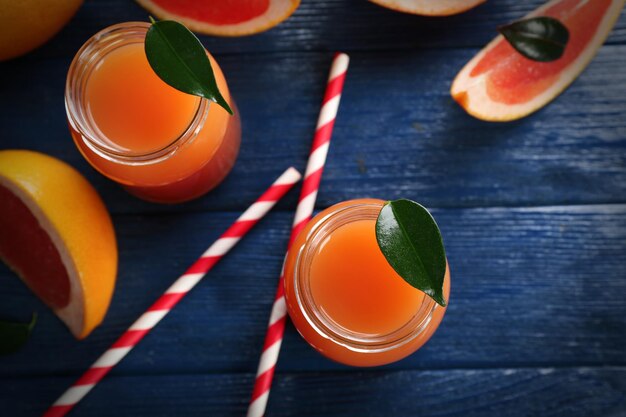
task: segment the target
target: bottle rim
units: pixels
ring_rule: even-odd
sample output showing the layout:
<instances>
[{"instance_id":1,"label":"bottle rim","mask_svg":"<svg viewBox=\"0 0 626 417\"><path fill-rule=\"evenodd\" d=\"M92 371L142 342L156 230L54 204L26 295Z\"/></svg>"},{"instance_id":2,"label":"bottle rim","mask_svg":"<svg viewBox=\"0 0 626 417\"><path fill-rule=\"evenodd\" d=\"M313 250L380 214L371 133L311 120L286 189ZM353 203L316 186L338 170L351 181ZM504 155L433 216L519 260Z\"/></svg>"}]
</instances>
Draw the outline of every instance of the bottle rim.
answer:
<instances>
[{"instance_id":1,"label":"bottle rim","mask_svg":"<svg viewBox=\"0 0 626 417\"><path fill-rule=\"evenodd\" d=\"M68 122L73 130L78 133L83 143L92 151L104 159L114 162L130 165L144 165L159 162L171 157L177 150L194 139L203 127L208 115L209 101L203 98L199 98L192 120L182 133L162 148L145 152L133 152L112 146L103 139L104 135L97 127L86 106L85 93L88 79L97 64L115 49L129 44L143 42L150 24L146 22L126 22L107 27L94 35L81 47L73 59L68 72L65 89L65 104Z\"/></svg>"}]
</instances>

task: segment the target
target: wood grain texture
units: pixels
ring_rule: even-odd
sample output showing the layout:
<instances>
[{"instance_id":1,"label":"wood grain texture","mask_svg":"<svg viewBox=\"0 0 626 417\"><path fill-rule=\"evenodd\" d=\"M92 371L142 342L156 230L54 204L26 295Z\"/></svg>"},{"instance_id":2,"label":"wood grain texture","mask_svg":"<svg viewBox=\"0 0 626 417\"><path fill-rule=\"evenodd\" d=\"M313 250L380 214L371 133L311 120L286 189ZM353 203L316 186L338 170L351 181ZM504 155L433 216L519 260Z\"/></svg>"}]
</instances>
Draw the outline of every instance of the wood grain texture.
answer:
<instances>
[{"instance_id":1,"label":"wood grain texture","mask_svg":"<svg viewBox=\"0 0 626 417\"><path fill-rule=\"evenodd\" d=\"M340 50L345 52L418 48L481 47L495 37L497 26L519 19L542 4L545 0L492 0L466 13L443 18L422 17L392 11L364 0L304 0L292 17L273 29L258 35L238 38L200 37L208 50L215 53L239 54L284 51L323 51L332 52ZM52 41L36 52L23 59L30 60L45 57L70 57L92 35L106 26L125 21L148 21L148 12L131 0L99 0L86 2L71 23ZM622 17L608 40L610 44L626 43L626 21Z\"/></svg>"},{"instance_id":2,"label":"wood grain texture","mask_svg":"<svg viewBox=\"0 0 626 417\"><path fill-rule=\"evenodd\" d=\"M514 209L506 208L434 210L434 214L442 230L452 271L452 290L449 310L438 333L420 352L386 369L428 369L517 366L626 365L626 205ZM292 218L291 212L273 213L245 238L171 314L115 369L118 374L148 374L164 372L252 372L255 368ZM112 306L103 325L85 341L77 343L58 320L52 316L4 266L0 270L0 317L15 313L27 318L36 309L41 318L32 340L21 353L0 359L0 377L79 373L116 339L222 231L223 227L237 216L233 213L183 214L115 217L121 256L118 283ZM289 326L279 366L280 371L306 371L348 368L329 362L309 347Z\"/></svg>"},{"instance_id":3,"label":"wood grain texture","mask_svg":"<svg viewBox=\"0 0 626 417\"><path fill-rule=\"evenodd\" d=\"M449 96L448 88L457 71L474 54L475 50L431 50L408 54L404 52L353 53L317 206L322 208L344 199L368 196L384 198L415 196L430 207L623 203L626 190L626 73L623 69L626 46L605 46L590 67L561 97L535 115L514 123L496 124L481 122L465 114ZM288 164L304 169L322 96L331 55L324 53L280 53L219 57L228 76L242 114L244 132L242 150L234 170L222 187L196 202L172 207L145 203L129 195L89 167L75 147L68 133L63 105L63 87L69 59L44 60L39 66L21 60L2 64L7 77L0 77L1 100L12 105L2 107L0 114L0 148L20 146L56 155L80 169L102 194L109 208L116 213L143 213L159 211L243 210ZM278 207L295 209L295 195Z\"/></svg>"},{"instance_id":4,"label":"wood grain texture","mask_svg":"<svg viewBox=\"0 0 626 417\"><path fill-rule=\"evenodd\" d=\"M337 372L295 374L278 372L267 410L267 416L400 416L407 415L429 417L444 416L473 417L494 416L521 417L582 417L597 416L622 417L626 403L626 367L558 369L553 368L436 371L368 372L345 373ZM111 375L96 388L74 411L75 416L109 417L113 411L118 417L133 416L170 417L240 416L245 414L248 393L253 381L253 374L194 374L190 375L161 375L148 378ZM3 412L13 416L38 416L71 380L63 377L40 377L30 379L0 380L5 395L10 398L21 398L24 391L32 393L32 401L11 401L4 404Z\"/></svg>"}]
</instances>

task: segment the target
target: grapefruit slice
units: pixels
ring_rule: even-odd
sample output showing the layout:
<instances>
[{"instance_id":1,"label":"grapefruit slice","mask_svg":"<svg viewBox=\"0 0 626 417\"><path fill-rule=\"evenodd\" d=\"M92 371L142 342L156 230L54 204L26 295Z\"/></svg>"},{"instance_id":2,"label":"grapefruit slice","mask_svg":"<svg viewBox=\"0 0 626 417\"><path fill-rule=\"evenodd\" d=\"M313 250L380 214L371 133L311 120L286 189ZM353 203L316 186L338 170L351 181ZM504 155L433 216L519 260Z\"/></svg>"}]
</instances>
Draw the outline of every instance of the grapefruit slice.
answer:
<instances>
[{"instance_id":1,"label":"grapefruit slice","mask_svg":"<svg viewBox=\"0 0 626 417\"><path fill-rule=\"evenodd\" d=\"M487 0L369 0L377 4L397 11L419 15L432 16L444 16L456 14L464 12L486 1Z\"/></svg>"},{"instance_id":2,"label":"grapefruit slice","mask_svg":"<svg viewBox=\"0 0 626 417\"><path fill-rule=\"evenodd\" d=\"M470 114L480 119L491 121L508 121L521 118L541 108L567 88L589 63L605 40L618 18L626 0L553 0L532 12L526 17L549 16L558 19L569 29L570 39L561 58L551 62L535 62L520 55L502 36L498 36L471 60L456 77L451 88L452 97Z\"/></svg>"},{"instance_id":3,"label":"grapefruit slice","mask_svg":"<svg viewBox=\"0 0 626 417\"><path fill-rule=\"evenodd\" d=\"M200 1L192 0L136 0L140 5L161 19L176 20L186 25L190 30L205 34L223 36L239 36L250 35L270 29L286 19L293 13L300 4L300 0L204 0Z\"/></svg>"},{"instance_id":4,"label":"grapefruit slice","mask_svg":"<svg viewBox=\"0 0 626 417\"><path fill-rule=\"evenodd\" d=\"M0 152L0 256L21 278L25 283L45 304L51 308L77 338L84 338L102 321L108 308L114 287L117 267L117 251L114 230L106 208L93 187L76 171L65 163L40 153L20 150L6 150Z\"/></svg>"}]
</instances>

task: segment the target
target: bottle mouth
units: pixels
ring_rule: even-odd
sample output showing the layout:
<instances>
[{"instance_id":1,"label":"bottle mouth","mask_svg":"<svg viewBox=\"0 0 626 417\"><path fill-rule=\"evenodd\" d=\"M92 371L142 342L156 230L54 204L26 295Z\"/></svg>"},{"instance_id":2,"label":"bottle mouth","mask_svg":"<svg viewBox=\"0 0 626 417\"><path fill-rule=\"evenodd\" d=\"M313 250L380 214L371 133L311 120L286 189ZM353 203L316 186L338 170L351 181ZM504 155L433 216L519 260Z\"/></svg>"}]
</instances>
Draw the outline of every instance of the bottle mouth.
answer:
<instances>
[{"instance_id":1,"label":"bottle mouth","mask_svg":"<svg viewBox=\"0 0 626 417\"><path fill-rule=\"evenodd\" d=\"M110 161L132 165L142 165L155 163L168 158L184 145L194 139L203 126L208 114L209 101L203 98L199 99L191 121L179 136L175 137L166 145L158 149L142 152L134 152L116 145L109 140L97 126L88 108L86 98L87 83L92 73L97 66L108 54L117 49L131 44L144 43L146 33L151 24L144 22L128 22L110 26L100 31L93 36L79 49L70 66L66 82L65 93L65 104L68 121L72 129L80 135L80 139L92 151L101 157Z\"/></svg>"},{"instance_id":2,"label":"bottle mouth","mask_svg":"<svg viewBox=\"0 0 626 417\"><path fill-rule=\"evenodd\" d=\"M376 220L383 204L382 200L381 203L355 203L334 211L317 221L306 237L305 244L301 246L296 256L294 272L294 291L298 305L308 323L321 337L329 339L335 343L355 352L364 353L378 353L397 348L411 341L427 329L438 306L430 297L425 296L416 308L415 314L404 324L391 332L376 334L357 332L340 325L315 303L310 283L310 269L317 249L333 231L346 224L360 220Z\"/></svg>"}]
</instances>

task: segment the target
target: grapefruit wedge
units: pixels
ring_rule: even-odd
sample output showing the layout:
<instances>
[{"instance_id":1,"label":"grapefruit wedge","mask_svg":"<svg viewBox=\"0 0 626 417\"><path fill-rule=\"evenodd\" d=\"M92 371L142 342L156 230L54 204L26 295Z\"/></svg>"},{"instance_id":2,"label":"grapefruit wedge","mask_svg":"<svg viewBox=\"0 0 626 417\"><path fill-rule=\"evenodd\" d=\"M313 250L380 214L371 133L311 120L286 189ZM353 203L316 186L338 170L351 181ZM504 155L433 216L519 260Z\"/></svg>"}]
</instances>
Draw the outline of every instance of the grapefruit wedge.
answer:
<instances>
[{"instance_id":1,"label":"grapefruit wedge","mask_svg":"<svg viewBox=\"0 0 626 417\"><path fill-rule=\"evenodd\" d=\"M286 19L293 13L300 4L300 0L200 0L136 0L140 5L163 20L175 20L184 24L191 30L199 33L222 36L239 36L250 35L270 29Z\"/></svg>"},{"instance_id":2,"label":"grapefruit wedge","mask_svg":"<svg viewBox=\"0 0 626 417\"><path fill-rule=\"evenodd\" d=\"M108 308L114 287L117 267L117 247L112 223L104 205L93 187L76 171L65 163L40 153L20 150L6 150L0 152L0 258L12 268L32 291L65 323L76 338L84 338L102 321Z\"/></svg>"},{"instance_id":3,"label":"grapefruit wedge","mask_svg":"<svg viewBox=\"0 0 626 417\"><path fill-rule=\"evenodd\" d=\"M431 16L444 16L456 14L464 12L486 1L487 0L369 0L372 2L391 9L402 12L420 15Z\"/></svg>"},{"instance_id":4,"label":"grapefruit wedge","mask_svg":"<svg viewBox=\"0 0 626 417\"><path fill-rule=\"evenodd\" d=\"M451 95L468 113L480 119L491 121L508 121L521 118L541 108L562 92L587 66L607 37L618 18L626 0L553 0L532 12L526 17L549 16L558 19L567 27L570 33L569 41L561 58L551 62L538 62L527 59L518 53L502 36L498 36L471 60L456 77L451 88Z\"/></svg>"}]
</instances>

